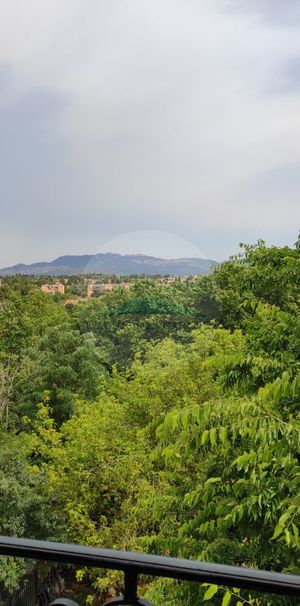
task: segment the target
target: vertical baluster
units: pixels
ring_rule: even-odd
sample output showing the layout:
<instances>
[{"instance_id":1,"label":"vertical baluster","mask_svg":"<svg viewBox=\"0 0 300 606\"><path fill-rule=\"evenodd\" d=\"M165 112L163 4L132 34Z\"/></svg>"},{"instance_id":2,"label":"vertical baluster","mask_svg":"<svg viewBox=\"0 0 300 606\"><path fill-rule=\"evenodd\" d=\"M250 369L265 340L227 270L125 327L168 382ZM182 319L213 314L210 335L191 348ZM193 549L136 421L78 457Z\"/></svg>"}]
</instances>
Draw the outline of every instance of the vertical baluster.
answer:
<instances>
[{"instance_id":1,"label":"vertical baluster","mask_svg":"<svg viewBox=\"0 0 300 606\"><path fill-rule=\"evenodd\" d=\"M138 579L138 575L136 571L130 571L125 571L124 588L124 595L111 599L106 602L105 606L152 606L150 602L144 599L138 597L137 590Z\"/></svg>"}]
</instances>

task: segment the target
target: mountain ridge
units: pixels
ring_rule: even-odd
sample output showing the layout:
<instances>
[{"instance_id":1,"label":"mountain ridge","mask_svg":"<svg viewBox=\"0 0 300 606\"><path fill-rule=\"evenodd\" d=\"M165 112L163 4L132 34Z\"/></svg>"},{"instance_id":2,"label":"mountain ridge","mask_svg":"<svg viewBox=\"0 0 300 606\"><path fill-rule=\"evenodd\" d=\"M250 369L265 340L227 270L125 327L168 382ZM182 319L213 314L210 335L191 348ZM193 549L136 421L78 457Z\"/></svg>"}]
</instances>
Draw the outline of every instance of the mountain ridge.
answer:
<instances>
[{"instance_id":1,"label":"mountain ridge","mask_svg":"<svg viewBox=\"0 0 300 606\"><path fill-rule=\"evenodd\" d=\"M142 274L151 275L157 274L184 275L189 275L193 274L206 275L217 262L211 259L195 258L178 258L168 259L140 254L98 253L99 254L71 255L63 255L56 258L49 262L45 261L28 264L21 263L0 269L0 275L5 276L21 274L24 275L67 275L99 273L117 274L118 275Z\"/></svg>"}]
</instances>

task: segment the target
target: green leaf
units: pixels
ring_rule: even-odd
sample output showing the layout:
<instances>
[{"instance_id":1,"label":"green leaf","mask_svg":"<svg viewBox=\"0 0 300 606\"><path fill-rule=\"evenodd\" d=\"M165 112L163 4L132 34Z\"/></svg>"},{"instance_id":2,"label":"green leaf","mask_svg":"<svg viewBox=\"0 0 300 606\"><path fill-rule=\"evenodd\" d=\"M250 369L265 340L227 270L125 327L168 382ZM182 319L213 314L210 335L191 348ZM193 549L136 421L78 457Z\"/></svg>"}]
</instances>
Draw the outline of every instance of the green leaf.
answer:
<instances>
[{"instance_id":1,"label":"green leaf","mask_svg":"<svg viewBox=\"0 0 300 606\"><path fill-rule=\"evenodd\" d=\"M206 429L205 429L202 434L201 439L201 444L204 445L206 444L204 443L206 443L209 436L209 431Z\"/></svg>"},{"instance_id":2,"label":"green leaf","mask_svg":"<svg viewBox=\"0 0 300 606\"><path fill-rule=\"evenodd\" d=\"M297 526L293 523L292 522L292 526L295 538L298 539L299 537L299 530Z\"/></svg>"},{"instance_id":3,"label":"green leaf","mask_svg":"<svg viewBox=\"0 0 300 606\"><path fill-rule=\"evenodd\" d=\"M211 484L221 482L222 480L222 478L218 477L212 477L205 481L205 486L207 486Z\"/></svg>"},{"instance_id":4,"label":"green leaf","mask_svg":"<svg viewBox=\"0 0 300 606\"><path fill-rule=\"evenodd\" d=\"M214 426L210 431L210 441L212 446L215 446L216 444L217 438L216 429Z\"/></svg>"},{"instance_id":5,"label":"green leaf","mask_svg":"<svg viewBox=\"0 0 300 606\"><path fill-rule=\"evenodd\" d=\"M278 524L275 529L274 533L272 537L272 539L275 539L279 537L282 533L284 529L284 525L282 524Z\"/></svg>"},{"instance_id":6,"label":"green leaf","mask_svg":"<svg viewBox=\"0 0 300 606\"><path fill-rule=\"evenodd\" d=\"M210 585L210 586L206 591L204 595L204 601L208 601L210 599L216 594L218 590L218 586L216 585Z\"/></svg>"},{"instance_id":7,"label":"green leaf","mask_svg":"<svg viewBox=\"0 0 300 606\"><path fill-rule=\"evenodd\" d=\"M295 510L295 508L294 506L290 506L287 511L281 516L279 520L279 524L284 526L289 517L292 515Z\"/></svg>"},{"instance_id":8,"label":"green leaf","mask_svg":"<svg viewBox=\"0 0 300 606\"><path fill-rule=\"evenodd\" d=\"M227 428L225 427L221 427L219 431L219 433L220 439L222 444L225 445L227 441Z\"/></svg>"},{"instance_id":9,"label":"green leaf","mask_svg":"<svg viewBox=\"0 0 300 606\"><path fill-rule=\"evenodd\" d=\"M228 606L230 604L231 598L231 594L228 590L223 597L222 604L222 606Z\"/></svg>"}]
</instances>

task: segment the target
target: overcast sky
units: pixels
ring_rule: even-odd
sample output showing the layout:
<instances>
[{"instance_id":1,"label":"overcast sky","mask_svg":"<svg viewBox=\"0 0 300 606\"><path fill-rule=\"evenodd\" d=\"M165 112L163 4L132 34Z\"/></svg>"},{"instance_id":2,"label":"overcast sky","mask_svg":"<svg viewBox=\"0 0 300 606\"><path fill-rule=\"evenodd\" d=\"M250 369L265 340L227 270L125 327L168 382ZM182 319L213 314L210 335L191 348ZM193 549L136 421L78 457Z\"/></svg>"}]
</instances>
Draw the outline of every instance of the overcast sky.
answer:
<instances>
[{"instance_id":1,"label":"overcast sky","mask_svg":"<svg viewBox=\"0 0 300 606\"><path fill-rule=\"evenodd\" d=\"M261 237L271 244L294 244L300 222L300 0L62 0L1 0L0 5L0 267L22 261L49 260L62 254L90 253L117 248L116 252L151 252L162 256L203 255L221 260L237 251L239 241L253 242Z\"/></svg>"}]
</instances>

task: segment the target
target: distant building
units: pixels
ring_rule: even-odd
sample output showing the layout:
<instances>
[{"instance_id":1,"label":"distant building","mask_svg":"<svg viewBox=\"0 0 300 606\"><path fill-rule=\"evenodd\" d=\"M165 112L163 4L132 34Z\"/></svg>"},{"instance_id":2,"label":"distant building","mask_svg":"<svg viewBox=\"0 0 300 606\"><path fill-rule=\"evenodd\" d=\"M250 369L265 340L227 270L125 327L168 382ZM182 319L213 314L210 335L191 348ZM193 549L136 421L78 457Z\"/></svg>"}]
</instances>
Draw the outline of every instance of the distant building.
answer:
<instances>
[{"instance_id":1,"label":"distant building","mask_svg":"<svg viewBox=\"0 0 300 606\"><path fill-rule=\"evenodd\" d=\"M104 284L106 283L99 283L91 282L87 284L87 297L89 298L92 296L99 295L106 291L110 291L113 290L113 285L110 283Z\"/></svg>"},{"instance_id":2,"label":"distant building","mask_svg":"<svg viewBox=\"0 0 300 606\"><path fill-rule=\"evenodd\" d=\"M160 280L162 284L168 286L176 282L176 277L172 276L165 276L167 277L162 277Z\"/></svg>"},{"instance_id":3,"label":"distant building","mask_svg":"<svg viewBox=\"0 0 300 606\"><path fill-rule=\"evenodd\" d=\"M63 295L65 292L65 286L59 282L57 282L53 284L46 283L48 284L43 284L41 287L42 292L46 293L47 294L56 294L58 293Z\"/></svg>"},{"instance_id":4,"label":"distant building","mask_svg":"<svg viewBox=\"0 0 300 606\"><path fill-rule=\"evenodd\" d=\"M98 283L93 281L89 281L87 284L87 297L89 298L93 296L97 296L102 294L105 292L109 292L119 288L123 288L127 289L130 288L131 284L127 282L125 283L114 283L110 282L106 283Z\"/></svg>"},{"instance_id":5,"label":"distant building","mask_svg":"<svg viewBox=\"0 0 300 606\"><path fill-rule=\"evenodd\" d=\"M199 278L199 275L185 275L180 278L181 282L187 283L189 284L193 284L197 282Z\"/></svg>"}]
</instances>

